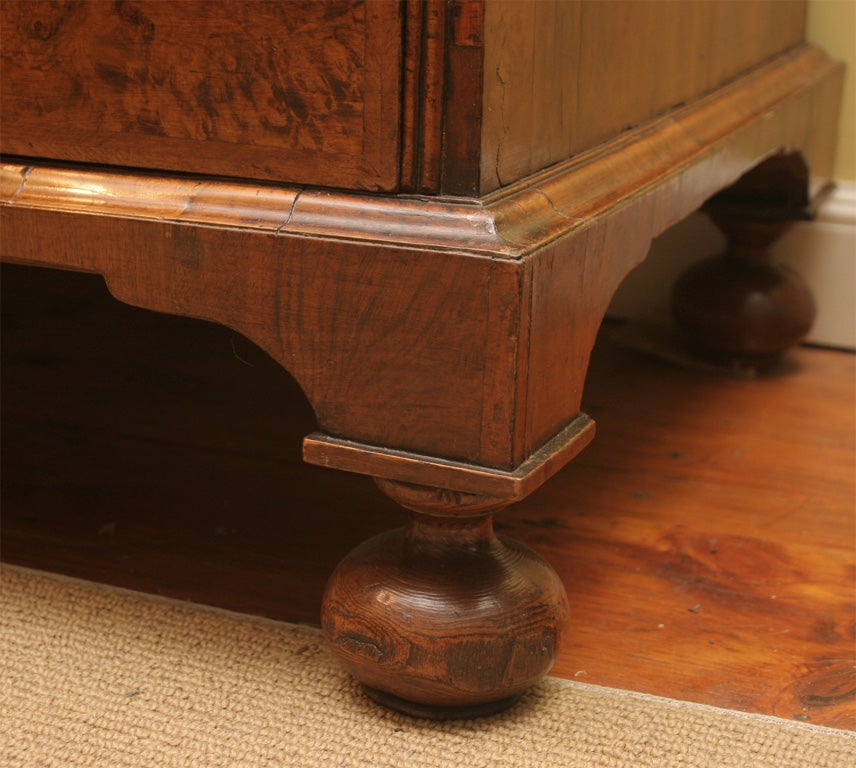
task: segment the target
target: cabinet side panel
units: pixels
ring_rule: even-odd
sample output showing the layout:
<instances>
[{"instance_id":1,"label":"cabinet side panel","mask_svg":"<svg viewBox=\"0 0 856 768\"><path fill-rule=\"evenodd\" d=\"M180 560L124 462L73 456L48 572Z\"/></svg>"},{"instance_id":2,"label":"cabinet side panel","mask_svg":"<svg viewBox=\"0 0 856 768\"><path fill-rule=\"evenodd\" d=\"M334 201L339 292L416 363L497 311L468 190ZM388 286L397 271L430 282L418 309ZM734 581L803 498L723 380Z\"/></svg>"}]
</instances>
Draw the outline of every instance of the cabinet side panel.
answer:
<instances>
[{"instance_id":1,"label":"cabinet side panel","mask_svg":"<svg viewBox=\"0 0 856 768\"><path fill-rule=\"evenodd\" d=\"M669 109L708 92L804 40L805 6L803 2L774 3L751 0L725 3L708 0L689 2L654 2L632 0L531 3L500 0L486 5L485 34L485 78L481 173L482 193L487 193L594 146Z\"/></svg>"},{"instance_id":2,"label":"cabinet side panel","mask_svg":"<svg viewBox=\"0 0 856 768\"><path fill-rule=\"evenodd\" d=\"M569 424L579 413L590 355L606 308L621 279L644 257L648 244L645 236L646 222L640 221L649 213L633 206L598 225L591 226L576 236L567 237L537 252L532 258L533 275L528 367L526 385L526 420L522 455L528 455Z\"/></svg>"},{"instance_id":3,"label":"cabinet side panel","mask_svg":"<svg viewBox=\"0 0 856 768\"><path fill-rule=\"evenodd\" d=\"M581 2L545 2L504 1L485 4L485 42L481 184L483 193L501 187L569 155L577 100L577 82Z\"/></svg>"}]
</instances>

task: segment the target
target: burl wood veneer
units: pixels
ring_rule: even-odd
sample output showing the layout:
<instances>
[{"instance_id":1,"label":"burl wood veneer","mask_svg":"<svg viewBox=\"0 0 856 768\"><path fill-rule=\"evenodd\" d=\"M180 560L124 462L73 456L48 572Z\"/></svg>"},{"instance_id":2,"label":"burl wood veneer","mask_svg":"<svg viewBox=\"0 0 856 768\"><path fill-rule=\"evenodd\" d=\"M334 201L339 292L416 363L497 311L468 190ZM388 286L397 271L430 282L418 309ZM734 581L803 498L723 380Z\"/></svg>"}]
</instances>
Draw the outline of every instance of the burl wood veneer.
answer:
<instances>
[{"instance_id":1,"label":"burl wood veneer","mask_svg":"<svg viewBox=\"0 0 856 768\"><path fill-rule=\"evenodd\" d=\"M591 441L595 425L579 408L585 373L599 323L619 282L645 256L652 238L752 170L778 155L798 155L812 175L799 179L808 198L829 172L842 70L822 52L802 42L804 5L759 3L427 2L232 3L202 3L3 3L3 259L101 273L115 297L144 308L218 321L248 336L297 379L316 413L318 428L303 441L306 461L374 476L383 490L412 511L409 527L358 550L333 574L324 603L324 626L334 651L382 699L418 713L465 714L502 707L550 668L568 607L558 579L537 555L492 534L492 514L536 489Z\"/></svg>"}]
</instances>

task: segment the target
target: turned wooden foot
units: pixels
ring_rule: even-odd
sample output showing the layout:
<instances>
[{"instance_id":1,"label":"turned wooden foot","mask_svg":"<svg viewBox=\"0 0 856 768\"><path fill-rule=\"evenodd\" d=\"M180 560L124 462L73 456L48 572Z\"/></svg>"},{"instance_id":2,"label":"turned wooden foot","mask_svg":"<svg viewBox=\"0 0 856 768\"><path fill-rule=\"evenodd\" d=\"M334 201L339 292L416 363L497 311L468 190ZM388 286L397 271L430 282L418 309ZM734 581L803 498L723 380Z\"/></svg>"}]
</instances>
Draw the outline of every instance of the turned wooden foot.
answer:
<instances>
[{"instance_id":1,"label":"turned wooden foot","mask_svg":"<svg viewBox=\"0 0 856 768\"><path fill-rule=\"evenodd\" d=\"M346 669L362 683L367 693L378 701L413 715L433 717L467 717L488 714L509 706L551 668L568 611L564 588L552 568L539 556L518 542L493 534L492 515L508 503L498 499L378 479L381 490L412 511L408 526L377 536L353 551L338 567L329 581L322 608L322 622L327 641Z\"/></svg>"},{"instance_id":2,"label":"turned wooden foot","mask_svg":"<svg viewBox=\"0 0 856 768\"><path fill-rule=\"evenodd\" d=\"M790 269L773 261L769 248L789 222L777 222L725 220L713 217L729 237L730 245L723 254L699 262L686 271L675 284L672 297L672 312L678 327L692 349L702 356L724 362L736 361L759 364L772 363L785 351L803 340L811 328L815 314L815 304L811 293L802 278Z\"/></svg>"},{"instance_id":3,"label":"turned wooden foot","mask_svg":"<svg viewBox=\"0 0 856 768\"><path fill-rule=\"evenodd\" d=\"M704 209L727 238L728 246L724 253L698 262L679 277L672 291L672 313L679 330L690 347L699 355L720 362L736 362L762 366L776 361L781 354L804 339L811 328L815 315L815 303L809 288L799 275L773 259L771 247L795 221L810 216L804 196L806 167L798 157L783 155L772 158L747 175L731 189L708 202Z\"/></svg>"}]
</instances>

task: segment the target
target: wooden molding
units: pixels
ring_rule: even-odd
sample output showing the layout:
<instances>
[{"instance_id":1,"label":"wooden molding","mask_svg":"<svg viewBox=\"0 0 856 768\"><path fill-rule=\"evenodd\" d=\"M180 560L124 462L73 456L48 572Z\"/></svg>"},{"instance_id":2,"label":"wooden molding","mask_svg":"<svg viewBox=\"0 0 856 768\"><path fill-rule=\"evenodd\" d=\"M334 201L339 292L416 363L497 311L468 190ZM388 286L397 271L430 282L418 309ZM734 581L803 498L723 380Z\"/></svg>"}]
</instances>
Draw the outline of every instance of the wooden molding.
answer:
<instances>
[{"instance_id":1,"label":"wooden molding","mask_svg":"<svg viewBox=\"0 0 856 768\"><path fill-rule=\"evenodd\" d=\"M655 196L651 205L651 234L652 238L698 207L713 194L738 180L746 171L777 152L794 151L808 154L813 175L827 177L831 169L829 125L812 125L812 114L828 90L837 95L843 79L843 66L812 45L803 45L738 79L731 84L577 157L482 198L483 203L492 213L504 241L530 251L591 224L640 199ZM676 217L673 203L677 201L686 212ZM823 137L821 141L812 141L812 132Z\"/></svg>"},{"instance_id":2,"label":"wooden molding","mask_svg":"<svg viewBox=\"0 0 856 768\"><path fill-rule=\"evenodd\" d=\"M367 242L393 246L414 246L426 249L510 258L520 256L520 250L502 242L489 211L475 201L414 197L377 197L322 190L217 180L196 180L187 178L8 162L0 165L0 205L72 213L201 225L278 235Z\"/></svg>"},{"instance_id":3,"label":"wooden molding","mask_svg":"<svg viewBox=\"0 0 856 768\"><path fill-rule=\"evenodd\" d=\"M316 433L311 434L304 439L303 456L308 463L332 467L385 479L435 486L472 494L481 494L510 502L524 498L544 483L590 443L595 433L595 422L585 414L579 414L568 426L513 470L508 471L397 451L380 446L365 445Z\"/></svg>"},{"instance_id":4,"label":"wooden molding","mask_svg":"<svg viewBox=\"0 0 856 768\"><path fill-rule=\"evenodd\" d=\"M830 168L842 67L813 46L800 46L715 92L597 148L486 197L377 196L298 187L39 165L10 158L0 173L0 208L4 229L2 259L104 273L114 296L139 306L221 322L250 337L296 377L316 411L322 435L308 440L307 455L346 469L361 462L369 473L416 481L400 467L423 465L428 475L482 477L481 467L500 470L487 476L514 497L533 487L527 480L508 478L578 417L589 353L602 317L618 284L645 256L652 239L765 158L785 150L802 154L815 177L825 177ZM436 469L435 456L473 467ZM334 435L362 444L352 452L335 443Z\"/></svg>"},{"instance_id":5,"label":"wooden molding","mask_svg":"<svg viewBox=\"0 0 856 768\"><path fill-rule=\"evenodd\" d=\"M836 88L843 74L842 66L814 47L805 44L722 89L582 155L483 198L391 197L215 180L200 180L89 169L43 167L20 162L4 163L0 172L0 204L44 209L268 231L278 234L363 241L518 259L556 239L573 234L641 198L652 196L650 234L652 238L701 205L708 197L738 179L749 168L778 151L791 149L809 154L810 117L819 86L831 81ZM825 162L811 164L814 175L829 173Z\"/></svg>"},{"instance_id":6,"label":"wooden molding","mask_svg":"<svg viewBox=\"0 0 856 768\"><path fill-rule=\"evenodd\" d=\"M402 143L401 190L407 192L437 193L440 187L440 159L442 151L444 86L445 80L445 33L447 21L447 3L443 0L427 0L423 2L407 2L404 6L404 84L402 110Z\"/></svg>"}]
</instances>

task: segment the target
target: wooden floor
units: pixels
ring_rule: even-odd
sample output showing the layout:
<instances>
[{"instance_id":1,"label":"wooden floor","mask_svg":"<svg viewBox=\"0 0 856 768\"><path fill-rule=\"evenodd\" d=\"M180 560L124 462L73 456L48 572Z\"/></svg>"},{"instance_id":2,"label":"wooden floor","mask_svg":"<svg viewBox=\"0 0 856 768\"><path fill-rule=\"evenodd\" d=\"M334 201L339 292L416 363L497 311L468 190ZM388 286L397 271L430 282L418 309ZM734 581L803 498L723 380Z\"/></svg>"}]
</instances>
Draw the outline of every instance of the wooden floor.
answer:
<instances>
[{"instance_id":1,"label":"wooden floor","mask_svg":"<svg viewBox=\"0 0 856 768\"><path fill-rule=\"evenodd\" d=\"M852 354L816 349L798 349L781 372L749 382L684 370L618 348L604 333L596 348L585 396L585 409L598 420L598 438L576 461L528 500L502 513L499 528L538 549L559 572L569 591L573 619L553 674L582 681L834 726L856 728L856 359ZM299 461L300 439L315 426L311 410L295 384L256 347L224 328L124 307L106 296L101 278L9 266L3 274L2 558L6 561L293 621L317 623L319 600L326 577L340 557L364 538L400 523L403 515L364 478L306 466Z\"/></svg>"}]
</instances>

